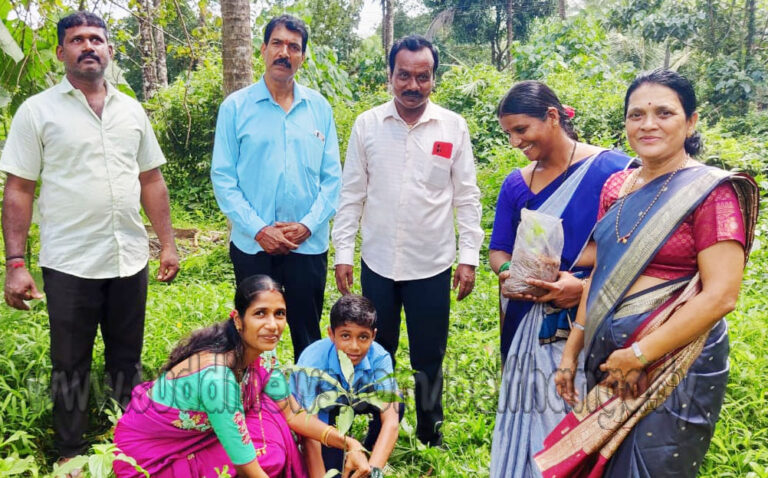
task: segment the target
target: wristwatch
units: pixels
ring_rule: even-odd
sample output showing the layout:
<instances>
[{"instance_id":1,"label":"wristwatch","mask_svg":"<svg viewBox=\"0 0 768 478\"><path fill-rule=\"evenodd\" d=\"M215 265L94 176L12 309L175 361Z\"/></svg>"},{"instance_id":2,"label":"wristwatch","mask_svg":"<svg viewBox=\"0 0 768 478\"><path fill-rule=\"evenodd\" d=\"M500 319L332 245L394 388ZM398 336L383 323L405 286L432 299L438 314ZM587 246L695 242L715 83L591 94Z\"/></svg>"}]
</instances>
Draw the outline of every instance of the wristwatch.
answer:
<instances>
[{"instance_id":1,"label":"wristwatch","mask_svg":"<svg viewBox=\"0 0 768 478\"><path fill-rule=\"evenodd\" d=\"M381 468L373 467L372 466L370 474L370 478L384 478L384 476Z\"/></svg>"},{"instance_id":2,"label":"wristwatch","mask_svg":"<svg viewBox=\"0 0 768 478\"><path fill-rule=\"evenodd\" d=\"M633 342L631 346L632 349L635 355L641 363L644 366L648 364L649 363L647 359L643 354L639 347L639 346L638 342Z\"/></svg>"}]
</instances>

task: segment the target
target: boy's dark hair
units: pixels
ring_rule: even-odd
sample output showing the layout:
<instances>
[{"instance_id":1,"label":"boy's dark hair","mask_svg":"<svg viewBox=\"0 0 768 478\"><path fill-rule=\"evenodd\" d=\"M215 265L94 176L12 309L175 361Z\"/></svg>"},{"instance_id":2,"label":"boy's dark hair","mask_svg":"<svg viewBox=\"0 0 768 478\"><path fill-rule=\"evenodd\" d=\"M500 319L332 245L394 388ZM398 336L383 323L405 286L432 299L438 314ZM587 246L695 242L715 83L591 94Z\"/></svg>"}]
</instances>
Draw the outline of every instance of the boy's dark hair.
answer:
<instances>
[{"instance_id":1,"label":"boy's dark hair","mask_svg":"<svg viewBox=\"0 0 768 478\"><path fill-rule=\"evenodd\" d=\"M294 16L285 14L271 19L265 28L263 43L268 46L272 32L275 28L280 25L284 26L289 31L300 34L302 38L302 53L305 53L309 36L306 24L300 19Z\"/></svg>"},{"instance_id":2,"label":"boy's dark hair","mask_svg":"<svg viewBox=\"0 0 768 478\"><path fill-rule=\"evenodd\" d=\"M376 322L376 311L371 301L363 296L353 294L349 294L341 297L332 307L330 313L330 326L332 330L347 323L352 323L374 330Z\"/></svg>"},{"instance_id":3,"label":"boy's dark hair","mask_svg":"<svg viewBox=\"0 0 768 478\"><path fill-rule=\"evenodd\" d=\"M57 26L58 45L63 45L65 34L67 29L79 26L90 26L99 27L104 30L105 38L108 38L107 28L103 19L94 13L86 11L78 11L62 18L58 21Z\"/></svg>"},{"instance_id":4,"label":"boy's dark hair","mask_svg":"<svg viewBox=\"0 0 768 478\"><path fill-rule=\"evenodd\" d=\"M395 60L397 53L404 49L414 52L420 51L425 48L429 50L433 57L433 76L436 72L439 65L439 55L437 49L431 42L421 35L410 35L397 40L393 45L388 56L389 68L390 74L394 74Z\"/></svg>"}]
</instances>

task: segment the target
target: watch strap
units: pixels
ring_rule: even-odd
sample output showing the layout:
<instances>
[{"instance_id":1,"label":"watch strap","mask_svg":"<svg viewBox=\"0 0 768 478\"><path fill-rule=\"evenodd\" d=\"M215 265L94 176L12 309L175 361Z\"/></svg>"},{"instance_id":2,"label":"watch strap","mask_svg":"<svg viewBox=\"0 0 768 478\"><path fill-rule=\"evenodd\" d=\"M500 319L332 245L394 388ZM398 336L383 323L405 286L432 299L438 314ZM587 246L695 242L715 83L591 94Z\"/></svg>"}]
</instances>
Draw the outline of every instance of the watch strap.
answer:
<instances>
[{"instance_id":1,"label":"watch strap","mask_svg":"<svg viewBox=\"0 0 768 478\"><path fill-rule=\"evenodd\" d=\"M631 346L632 349L635 355L641 363L644 366L648 364L649 362L640 349L638 342L633 342Z\"/></svg>"}]
</instances>

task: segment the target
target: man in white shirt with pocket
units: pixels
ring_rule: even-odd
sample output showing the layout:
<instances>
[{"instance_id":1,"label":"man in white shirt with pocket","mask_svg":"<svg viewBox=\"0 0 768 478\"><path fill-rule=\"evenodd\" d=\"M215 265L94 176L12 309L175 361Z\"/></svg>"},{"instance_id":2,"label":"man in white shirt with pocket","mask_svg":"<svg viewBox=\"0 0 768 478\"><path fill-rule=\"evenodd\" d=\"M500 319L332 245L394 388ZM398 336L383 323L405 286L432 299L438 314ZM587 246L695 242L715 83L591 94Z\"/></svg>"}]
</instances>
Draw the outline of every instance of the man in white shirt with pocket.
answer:
<instances>
[{"instance_id":1,"label":"man in white shirt with pocket","mask_svg":"<svg viewBox=\"0 0 768 478\"><path fill-rule=\"evenodd\" d=\"M466 121L461 116L429 102L438 64L438 52L424 36L412 35L396 41L389 54L390 84L394 96L393 100L365 112L356 119L349 143L343 172L341 198L332 233L335 250L335 272L338 290L346 295L353 281L353 260L356 234L361 224L361 282L363 294L375 304L378 318L376 339L394 358L398 346L401 309L405 310L412 368L415 372L415 393L417 417L417 437L425 444L438 447L442 442L442 365L448 333L452 266L456 258L456 235L454 225L454 210L459 234L458 264L453 276L453 289L459 288L457 300L461 300L472 291L482 242L480 191L477 186L474 160Z\"/></svg>"}]
</instances>

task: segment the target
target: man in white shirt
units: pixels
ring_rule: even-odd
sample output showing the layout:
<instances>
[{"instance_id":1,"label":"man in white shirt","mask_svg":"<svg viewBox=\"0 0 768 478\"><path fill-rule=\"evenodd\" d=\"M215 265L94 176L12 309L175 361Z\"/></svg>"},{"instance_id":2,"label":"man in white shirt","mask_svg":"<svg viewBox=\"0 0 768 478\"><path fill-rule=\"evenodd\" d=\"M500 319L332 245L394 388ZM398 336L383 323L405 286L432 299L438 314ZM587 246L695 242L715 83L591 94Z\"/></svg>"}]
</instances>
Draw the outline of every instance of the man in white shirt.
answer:
<instances>
[{"instance_id":1,"label":"man in white shirt","mask_svg":"<svg viewBox=\"0 0 768 478\"><path fill-rule=\"evenodd\" d=\"M343 172L340 206L334 222L332 237L335 248L335 272L338 289L346 295L353 281L353 262L355 239L360 221L362 234L361 257L361 281L363 294L375 304L378 318L376 339L394 356L398 346L401 308L405 309L412 367L416 372L417 437L428 445L441 445L442 399L442 362L447 344L452 266L456 257L454 210L459 234L459 263L453 276L453 288L459 288L457 300L461 300L472 291L482 242L480 193L476 183L475 167L467 125L463 117L429 102L429 96L434 86L438 55L432 44L421 36L413 35L396 41L389 54L390 84L395 99L363 113L357 118L352 131Z\"/></svg>"},{"instance_id":2,"label":"man in white shirt","mask_svg":"<svg viewBox=\"0 0 768 478\"><path fill-rule=\"evenodd\" d=\"M11 307L27 311L26 300L42 298L25 264L25 251L37 181L40 180L39 208L40 244L39 263L42 269L50 323L54 438L63 459L82 453L88 447L83 435L87 428L91 357L96 333L99 326L105 343L105 363L114 397L124 405L129 400L132 386L139 381L148 276L149 241L139 212L142 205L162 245L157 279L167 283L175 277L179 264L171 225L168 192L159 168L165 161L148 119L140 104L105 81L104 74L113 53L103 20L90 12L77 12L59 20L57 58L64 63L66 76L59 84L24 101L14 117L0 161L0 170L7 172L3 201L2 221L6 258L5 301Z\"/></svg>"}]
</instances>

